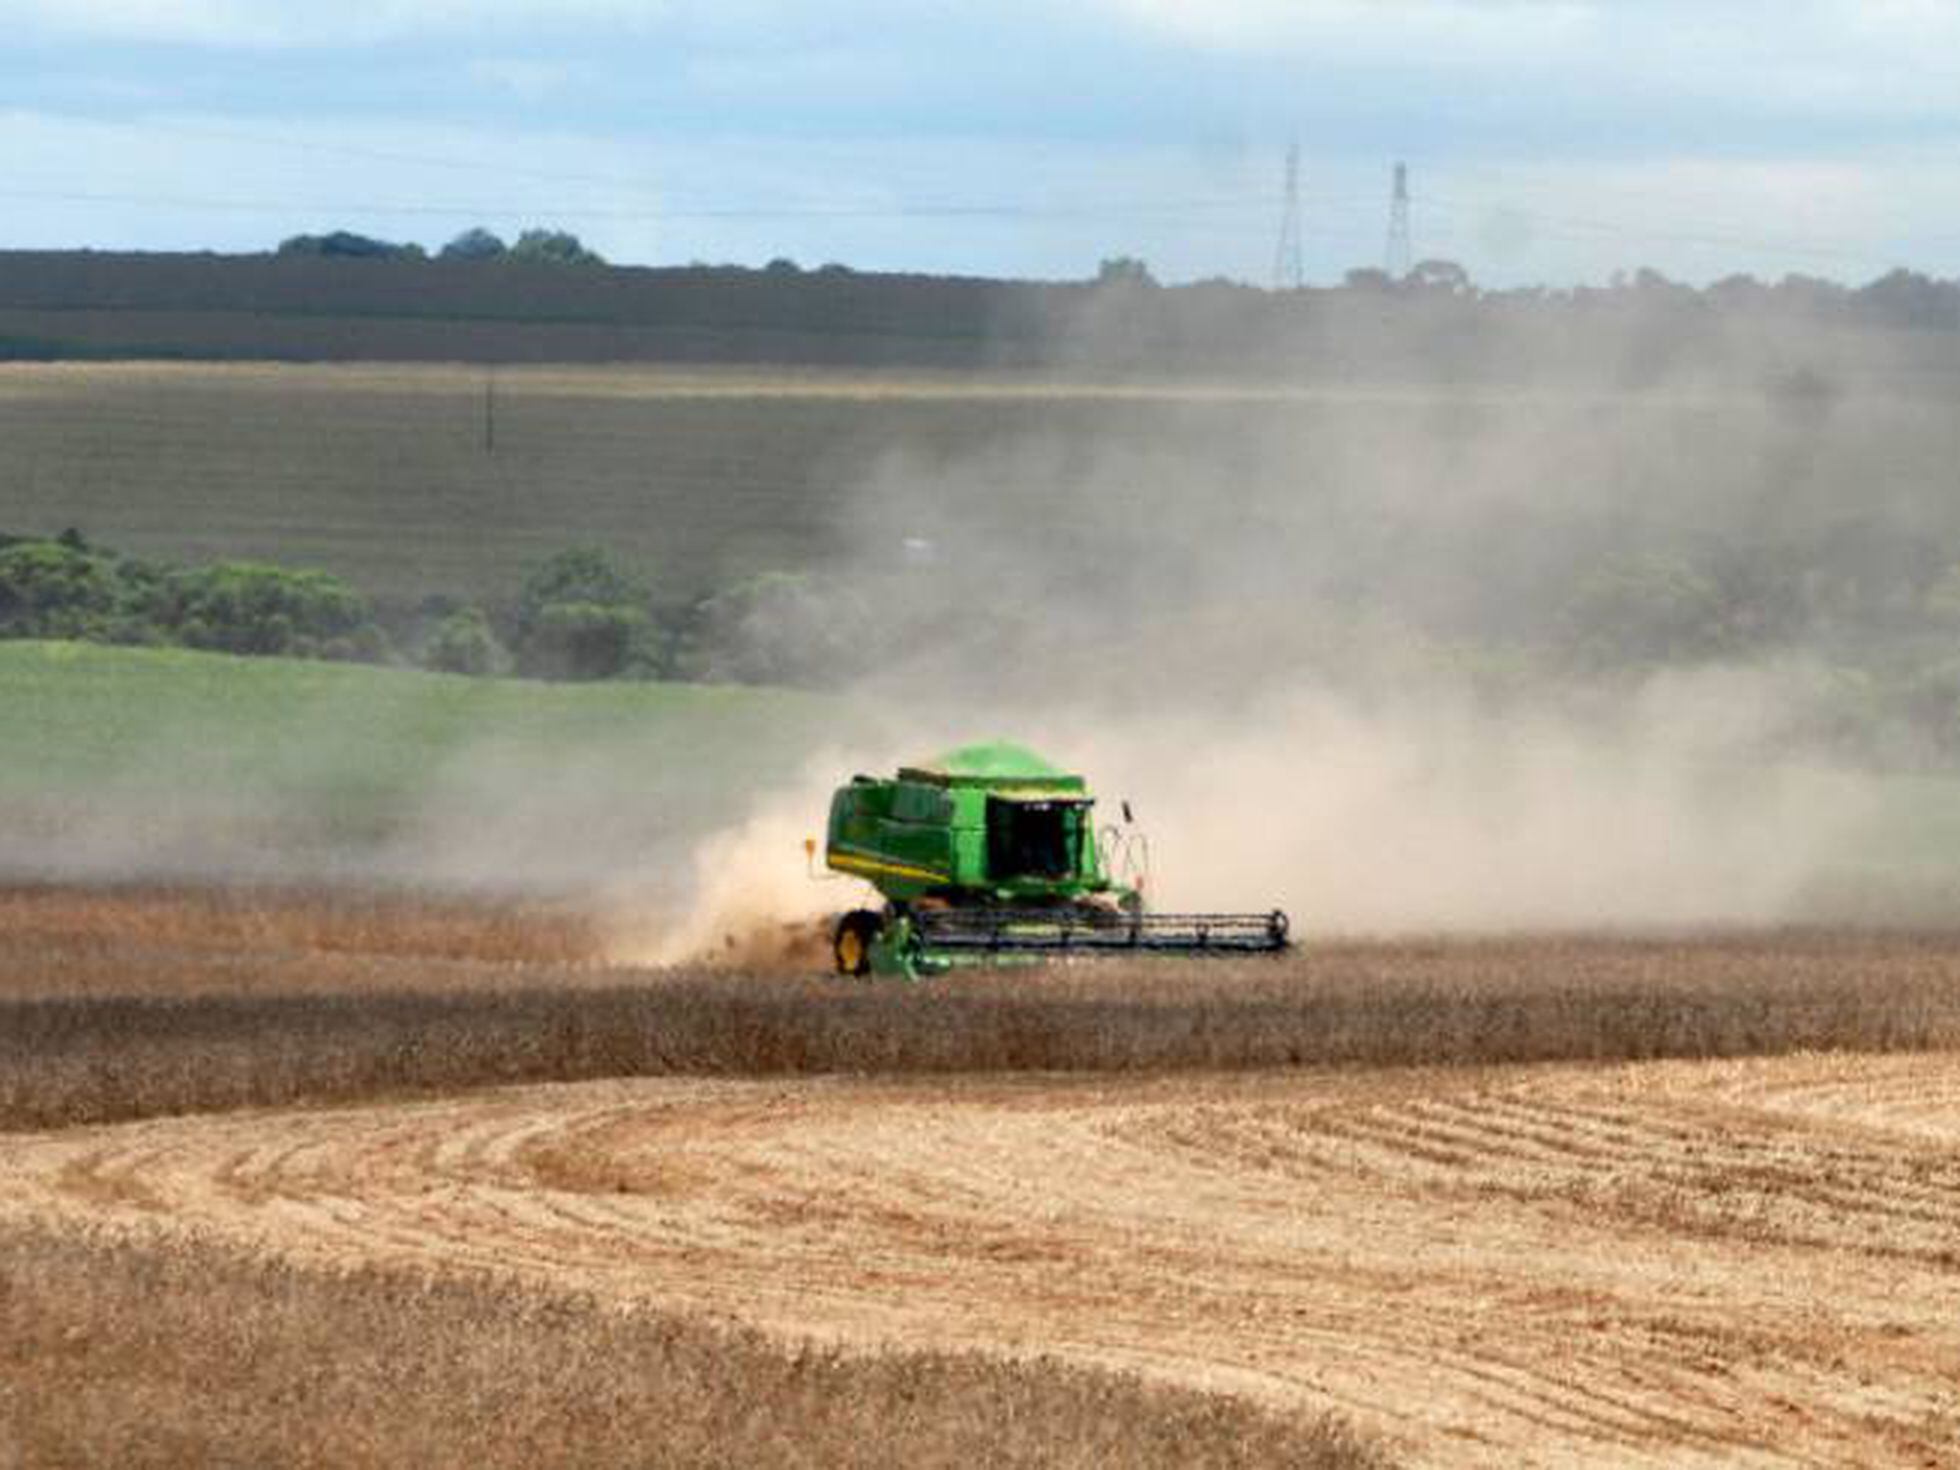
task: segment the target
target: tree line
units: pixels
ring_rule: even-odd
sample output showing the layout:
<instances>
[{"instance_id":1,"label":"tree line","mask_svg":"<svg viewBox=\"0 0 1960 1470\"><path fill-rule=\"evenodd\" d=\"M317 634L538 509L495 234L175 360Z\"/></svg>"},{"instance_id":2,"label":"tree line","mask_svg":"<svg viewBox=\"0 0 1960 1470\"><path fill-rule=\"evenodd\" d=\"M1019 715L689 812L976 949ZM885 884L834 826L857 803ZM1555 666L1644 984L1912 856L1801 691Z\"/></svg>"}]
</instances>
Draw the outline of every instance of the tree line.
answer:
<instances>
[{"instance_id":1,"label":"tree line","mask_svg":"<svg viewBox=\"0 0 1960 1470\"><path fill-rule=\"evenodd\" d=\"M0 639L53 639L394 665L474 676L514 675L549 680L663 679L780 684L814 683L842 672L851 642L865 631L846 610L824 606L811 578L783 573L762 574L683 603L660 602L644 579L596 547L568 548L533 567L509 601L493 609L436 595L410 605L378 606L346 581L328 572L239 559L183 568L121 555L71 529L51 538L0 535Z\"/></svg>"},{"instance_id":2,"label":"tree line","mask_svg":"<svg viewBox=\"0 0 1960 1470\"><path fill-rule=\"evenodd\" d=\"M520 264L603 266L606 262L575 235L559 229L535 228L522 231L514 242L507 243L495 233L479 225L460 233L436 252L436 259L455 261L508 261ZM391 242L344 230L319 234L301 234L282 240L275 253L282 257L420 261L432 258L424 246L411 242Z\"/></svg>"},{"instance_id":3,"label":"tree line","mask_svg":"<svg viewBox=\"0 0 1960 1470\"><path fill-rule=\"evenodd\" d=\"M484 361L722 361L971 367L1351 381L1370 378L1494 382L1601 377L1636 386L1683 366L1829 378L1816 359L1832 334L1857 336L1860 354L1891 355L1922 376L1960 373L1960 282L1900 268L1855 287L1803 274L1770 281L1738 275L1698 288L1640 268L1596 286L1487 289L1454 261L1424 259L1403 277L1357 268L1338 284L1278 292L1224 279L1160 286L1144 261L1116 255L1085 280L1040 282L861 272L833 262L810 269L785 256L759 268L703 263L663 268L612 267L566 231L527 230L510 243L479 227L431 250L342 232L292 238L275 252L242 256L0 252L0 356L55 358L96 355Z\"/></svg>"},{"instance_id":4,"label":"tree line","mask_svg":"<svg viewBox=\"0 0 1960 1470\"><path fill-rule=\"evenodd\" d=\"M331 573L241 560L180 568L119 555L71 530L53 538L0 536L0 639L58 639L373 663L479 677L513 676L556 681L665 680L840 688L876 673L1012 648L1014 610L965 605L956 625L876 615L877 589L857 579L770 573L744 579L707 596L664 602L644 577L597 547L570 547L533 565L509 598L488 607L441 596L381 607ZM1764 665L1799 656L1814 673L1801 720L1812 742L1900 764L1960 758L1960 565L1929 554L1915 567L1869 578L1815 568L1799 576L1765 556L1647 551L1607 554L1579 576L1535 647L1467 638L1427 642L1431 661L1484 687L1612 688L1666 669Z\"/></svg>"}]
</instances>

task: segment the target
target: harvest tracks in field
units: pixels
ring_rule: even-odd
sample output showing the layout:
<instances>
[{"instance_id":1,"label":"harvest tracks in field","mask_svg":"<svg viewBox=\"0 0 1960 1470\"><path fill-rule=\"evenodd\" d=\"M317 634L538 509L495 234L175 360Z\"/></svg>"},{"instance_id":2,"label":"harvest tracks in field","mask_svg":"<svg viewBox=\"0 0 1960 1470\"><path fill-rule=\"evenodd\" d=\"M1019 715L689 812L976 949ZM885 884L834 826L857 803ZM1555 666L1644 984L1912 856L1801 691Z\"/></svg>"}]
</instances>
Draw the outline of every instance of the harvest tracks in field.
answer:
<instances>
[{"instance_id":1,"label":"harvest tracks in field","mask_svg":"<svg viewBox=\"0 0 1960 1470\"><path fill-rule=\"evenodd\" d=\"M1066 1356L1288 1404L1341 1409L1429 1463L1938 1462L1959 1425L1960 1056L1932 1056L1135 1078L612 1082L501 1091L417 1104L179 1119L14 1138L0 1174L0 1212L167 1236L187 1231L318 1265L389 1263L514 1277L868 1346L937 1344Z\"/></svg>"}]
</instances>

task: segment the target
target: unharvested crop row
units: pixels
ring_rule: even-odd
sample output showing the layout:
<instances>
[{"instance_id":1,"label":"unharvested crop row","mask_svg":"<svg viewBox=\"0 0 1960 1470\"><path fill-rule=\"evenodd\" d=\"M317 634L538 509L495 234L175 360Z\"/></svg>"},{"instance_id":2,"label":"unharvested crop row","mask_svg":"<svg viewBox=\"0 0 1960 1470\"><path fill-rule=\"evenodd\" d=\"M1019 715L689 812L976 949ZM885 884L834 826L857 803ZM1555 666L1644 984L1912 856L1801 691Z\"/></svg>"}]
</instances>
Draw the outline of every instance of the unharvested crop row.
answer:
<instances>
[{"instance_id":1,"label":"unharvested crop row","mask_svg":"<svg viewBox=\"0 0 1960 1470\"><path fill-rule=\"evenodd\" d=\"M1004 1071L1131 1072L1328 1065L1400 1066L1741 1056L1807 1050L1899 1051L1960 1045L1960 941L1798 933L1670 943L1608 939L1311 947L1284 961L1081 967L957 976L920 986L858 986L816 976L444 964L434 983L281 993L280 966L319 981L302 957L233 957L258 979L215 994L62 996L0 1003L0 1124L15 1128L54 1127L159 1114L514 1083L641 1075L947 1074Z\"/></svg>"},{"instance_id":2,"label":"unharvested crop row","mask_svg":"<svg viewBox=\"0 0 1960 1470\"><path fill-rule=\"evenodd\" d=\"M160 972L174 968L193 986L202 960L208 981L210 956L257 955L273 973L302 957L363 956L372 959L575 964L593 959L603 951L603 935L589 918L564 907L514 901L493 904L351 889L138 885L87 888L28 884L0 887L0 944L9 960L0 979L0 993L19 995L46 989L69 991L84 977L88 988L159 994Z\"/></svg>"}]
</instances>

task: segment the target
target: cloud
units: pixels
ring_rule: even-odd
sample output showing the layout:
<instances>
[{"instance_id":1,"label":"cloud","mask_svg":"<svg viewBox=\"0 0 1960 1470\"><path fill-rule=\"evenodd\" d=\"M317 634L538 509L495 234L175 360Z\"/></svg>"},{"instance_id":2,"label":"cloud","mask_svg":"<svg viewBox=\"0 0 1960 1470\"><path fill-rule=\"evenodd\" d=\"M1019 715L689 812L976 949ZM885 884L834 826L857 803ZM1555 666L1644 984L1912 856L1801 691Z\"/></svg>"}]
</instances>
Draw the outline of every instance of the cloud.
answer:
<instances>
[{"instance_id":1,"label":"cloud","mask_svg":"<svg viewBox=\"0 0 1960 1470\"><path fill-rule=\"evenodd\" d=\"M471 79L487 88L505 93L525 102L537 102L562 92L573 80L573 69L562 64L509 57L472 59L466 69Z\"/></svg>"},{"instance_id":2,"label":"cloud","mask_svg":"<svg viewBox=\"0 0 1960 1470\"><path fill-rule=\"evenodd\" d=\"M370 0L358 7L335 8L293 0L0 0L0 25L11 32L53 39L92 39L242 48L332 47L538 26L561 30L596 24L631 28L661 18L670 8L656 0Z\"/></svg>"},{"instance_id":3,"label":"cloud","mask_svg":"<svg viewBox=\"0 0 1960 1470\"><path fill-rule=\"evenodd\" d=\"M1500 57L1516 64L1570 51L1597 33L1601 7L1589 0L1360 0L1216 0L1198 7L1179 0L1098 0L1105 12L1165 35L1220 50L1267 54L1278 52L1350 57L1360 53L1422 61L1438 55Z\"/></svg>"},{"instance_id":4,"label":"cloud","mask_svg":"<svg viewBox=\"0 0 1960 1470\"><path fill-rule=\"evenodd\" d=\"M1960 70L1937 59L1960 55L1960 7L1943 0L1564 0L1212 0L1201 6L1181 0L1092 0L1112 20L1155 36L1248 63L1281 61L1322 70L1360 67L1410 78L1497 76L1511 85L1556 72L1585 93L1717 105L1772 105L1790 114L1881 115L1928 104L1949 119L1960 90Z\"/></svg>"},{"instance_id":5,"label":"cloud","mask_svg":"<svg viewBox=\"0 0 1960 1470\"><path fill-rule=\"evenodd\" d=\"M798 132L851 110L906 107L896 126L946 131L947 119L970 118L978 127L1164 136L1167 128L1311 127L1323 133L1344 120L1405 135L1427 121L1461 139L1487 120L1515 132L1522 115L1541 137L1674 133L1705 118L1707 137L1735 137L1745 122L1933 136L1960 128L1960 68L1940 61L1960 54L1960 7L1943 0L1221 0L1075 0L936 6L869 0L817 8L784 0L374 0L338 10L299 0L0 0L0 23L9 35L49 44L104 41L296 52L436 42L527 61L593 60L610 97L631 71L683 103L801 111ZM540 80L507 70L496 80L534 97ZM790 95L725 82L787 77Z\"/></svg>"},{"instance_id":6,"label":"cloud","mask_svg":"<svg viewBox=\"0 0 1960 1470\"><path fill-rule=\"evenodd\" d=\"M375 0L339 11L296 0L0 0L0 85L10 108L65 133L64 147L10 151L18 209L6 243L250 247L334 217L380 233L444 238L465 223L557 219L620 259L843 259L862 266L1078 276L1112 253L1142 254L1164 278L1269 273L1282 151L1296 137L1306 153L1308 275L1324 280L1380 254L1389 162L1406 158L1416 171L1419 249L1460 258L1483 281L1600 279L1615 268L1648 263L1688 279L1800 269L1867 278L1901 259L1948 270L1952 190L1938 164L1960 134L1960 57L1960 5L1913 0L1391 0L994 0L987 5L860 0L820 7L783 0ZM919 205L1026 204L1021 216L934 221ZM90 129L114 122L131 136L107 148ZM623 192L596 187L594 175L649 181ZM414 155L474 160L466 167L416 167ZM830 203L891 216L822 218ZM512 161L508 187L493 180L492 160ZM192 62L145 47L201 49Z\"/></svg>"}]
</instances>

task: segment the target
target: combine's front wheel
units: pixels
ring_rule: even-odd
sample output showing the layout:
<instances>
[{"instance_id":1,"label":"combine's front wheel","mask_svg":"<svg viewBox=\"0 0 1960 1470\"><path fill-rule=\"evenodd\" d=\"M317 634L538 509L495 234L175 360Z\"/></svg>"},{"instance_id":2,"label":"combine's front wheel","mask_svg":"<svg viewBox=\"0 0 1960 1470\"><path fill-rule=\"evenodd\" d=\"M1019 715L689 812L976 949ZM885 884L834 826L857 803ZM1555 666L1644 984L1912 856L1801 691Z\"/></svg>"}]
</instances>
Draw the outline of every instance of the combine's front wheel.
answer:
<instances>
[{"instance_id":1,"label":"combine's front wheel","mask_svg":"<svg viewBox=\"0 0 1960 1470\"><path fill-rule=\"evenodd\" d=\"M839 975L862 978L870 973L872 962L872 949L882 929L882 920L879 915L865 910L855 910L843 915L836 926L833 947L836 970Z\"/></svg>"}]
</instances>

